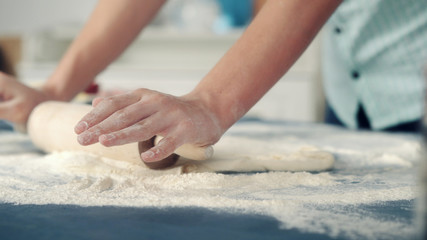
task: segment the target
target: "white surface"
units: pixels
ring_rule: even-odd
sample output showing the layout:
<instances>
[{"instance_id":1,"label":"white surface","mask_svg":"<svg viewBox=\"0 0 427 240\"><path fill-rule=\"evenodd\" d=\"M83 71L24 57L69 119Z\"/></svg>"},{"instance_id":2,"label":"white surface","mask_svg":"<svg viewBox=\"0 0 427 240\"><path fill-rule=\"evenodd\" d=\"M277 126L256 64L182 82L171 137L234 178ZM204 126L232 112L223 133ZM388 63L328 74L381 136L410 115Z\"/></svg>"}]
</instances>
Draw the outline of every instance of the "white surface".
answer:
<instances>
[{"instance_id":1,"label":"white surface","mask_svg":"<svg viewBox=\"0 0 427 240\"><path fill-rule=\"evenodd\" d=\"M8 202L26 204L75 204L87 206L109 205L147 207L186 206L201 207L239 213L256 213L274 217L281 222L281 227L287 229L296 228L304 232L323 233L333 237L339 236L346 239L409 239L415 231L415 225L398 217L384 218L380 215L373 215L363 209L362 204L386 204L390 201L413 200L417 196L416 187L416 172L420 146L416 136L347 131L321 125L293 124L266 124L249 122L235 125L227 135L267 141L280 142L285 148L294 149L308 144L333 153L338 159L332 172L316 173L267 172L254 174L233 174L197 173L178 175L174 172L162 172L138 168L128 163L87 158L78 154L61 153L44 156L35 151L25 136L11 133L0 135L0 202Z\"/></svg>"},{"instance_id":2,"label":"white surface","mask_svg":"<svg viewBox=\"0 0 427 240\"><path fill-rule=\"evenodd\" d=\"M75 24L82 25L88 18L98 0L75 0L71 1L65 0L39 0L35 1L21 0L1 0L0 5L0 35L20 35L47 29L60 25L69 24ZM219 14L218 7L215 0L204 1L194 0L173 0L167 2L158 15L152 22L156 25L163 25L169 28L178 28L193 31L206 31ZM194 19L200 19L195 22Z\"/></svg>"},{"instance_id":3,"label":"white surface","mask_svg":"<svg viewBox=\"0 0 427 240\"><path fill-rule=\"evenodd\" d=\"M39 0L35 1L21 0L1 0L0 5L0 35L19 35L37 31L55 26L59 23L80 23L85 22L97 1L98 0L75 0L71 1L65 0Z\"/></svg>"}]
</instances>

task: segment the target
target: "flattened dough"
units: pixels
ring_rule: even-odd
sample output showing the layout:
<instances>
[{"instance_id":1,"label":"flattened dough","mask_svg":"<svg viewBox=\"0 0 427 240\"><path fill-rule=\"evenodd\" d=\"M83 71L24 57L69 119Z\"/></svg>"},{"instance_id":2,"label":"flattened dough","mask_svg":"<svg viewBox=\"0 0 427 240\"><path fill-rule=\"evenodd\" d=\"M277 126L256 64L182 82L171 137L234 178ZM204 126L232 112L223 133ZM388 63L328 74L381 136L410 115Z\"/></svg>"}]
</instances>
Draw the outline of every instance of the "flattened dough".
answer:
<instances>
[{"instance_id":1,"label":"flattened dough","mask_svg":"<svg viewBox=\"0 0 427 240\"><path fill-rule=\"evenodd\" d=\"M246 172L269 171L324 171L332 168L334 164L334 156L330 153L311 146L295 147L289 147L285 140L281 139L272 140L267 142L244 137L225 136L214 146L215 150L213 158L205 161L192 161L182 158L177 162L177 167L182 167L182 172Z\"/></svg>"}]
</instances>

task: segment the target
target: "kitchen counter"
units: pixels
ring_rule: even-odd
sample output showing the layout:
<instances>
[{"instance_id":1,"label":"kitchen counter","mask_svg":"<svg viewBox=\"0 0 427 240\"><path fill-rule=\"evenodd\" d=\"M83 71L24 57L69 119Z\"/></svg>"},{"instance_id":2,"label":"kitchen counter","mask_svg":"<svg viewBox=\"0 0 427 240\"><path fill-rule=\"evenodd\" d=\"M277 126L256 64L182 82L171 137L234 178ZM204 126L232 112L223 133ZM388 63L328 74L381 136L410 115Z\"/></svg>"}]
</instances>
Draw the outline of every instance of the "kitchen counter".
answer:
<instances>
[{"instance_id":1,"label":"kitchen counter","mask_svg":"<svg viewBox=\"0 0 427 240\"><path fill-rule=\"evenodd\" d=\"M207 173L172 175L135 176L133 171L121 165L101 166L96 162L88 163L81 159L55 160L59 155L45 155L36 149L26 136L3 129L0 134L0 239L39 239L54 238L61 239L184 239L192 238L199 239L413 239L416 233L415 216L414 212L417 195L417 170L420 148L420 139L418 135L369 132L359 132L318 124L246 119L236 124L225 136L242 136L263 141L280 141L289 147L314 146L334 154L336 161L334 168L326 172L299 172ZM88 171L78 166L90 166L98 171Z\"/></svg>"}]
</instances>

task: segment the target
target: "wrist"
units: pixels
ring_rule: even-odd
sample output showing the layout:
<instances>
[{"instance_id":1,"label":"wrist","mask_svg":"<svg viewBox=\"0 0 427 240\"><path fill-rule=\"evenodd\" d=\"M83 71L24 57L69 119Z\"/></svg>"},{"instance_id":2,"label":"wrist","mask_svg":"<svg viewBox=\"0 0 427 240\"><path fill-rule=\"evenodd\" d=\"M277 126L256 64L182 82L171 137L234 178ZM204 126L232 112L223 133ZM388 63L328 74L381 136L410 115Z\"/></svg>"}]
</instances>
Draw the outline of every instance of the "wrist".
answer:
<instances>
[{"instance_id":1,"label":"wrist","mask_svg":"<svg viewBox=\"0 0 427 240\"><path fill-rule=\"evenodd\" d=\"M59 87L49 83L48 81L47 83L46 83L38 89L45 96L47 100L60 101L67 101L71 100L71 98L65 95L63 89L59 88Z\"/></svg>"},{"instance_id":2,"label":"wrist","mask_svg":"<svg viewBox=\"0 0 427 240\"><path fill-rule=\"evenodd\" d=\"M217 123L223 134L226 131L236 122L244 115L245 111L240 108L235 99L231 98L227 98L224 94L218 93L211 91L207 91L200 88L196 88L191 92L184 97L193 101L211 114Z\"/></svg>"},{"instance_id":3,"label":"wrist","mask_svg":"<svg viewBox=\"0 0 427 240\"><path fill-rule=\"evenodd\" d=\"M89 86L93 81L97 73L96 68L88 63L89 60L87 54L83 53L80 51L69 51L59 64L53 73L40 89L50 98L53 100L62 101L70 101L80 92Z\"/></svg>"},{"instance_id":4,"label":"wrist","mask_svg":"<svg viewBox=\"0 0 427 240\"><path fill-rule=\"evenodd\" d=\"M82 91L93 82L93 78L82 81L83 77L67 75L54 73L39 89L45 96L51 100L60 101L71 101L78 93ZM72 79L77 79L80 81L75 81Z\"/></svg>"}]
</instances>

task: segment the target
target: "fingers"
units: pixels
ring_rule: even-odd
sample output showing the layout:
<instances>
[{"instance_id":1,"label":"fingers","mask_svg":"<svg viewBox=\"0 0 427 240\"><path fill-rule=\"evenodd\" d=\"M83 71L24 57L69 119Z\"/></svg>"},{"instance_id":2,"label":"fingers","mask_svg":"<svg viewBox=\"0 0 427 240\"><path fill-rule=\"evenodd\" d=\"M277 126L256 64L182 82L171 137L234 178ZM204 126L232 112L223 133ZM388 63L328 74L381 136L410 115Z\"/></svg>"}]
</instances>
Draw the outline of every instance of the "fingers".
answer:
<instances>
[{"instance_id":1,"label":"fingers","mask_svg":"<svg viewBox=\"0 0 427 240\"><path fill-rule=\"evenodd\" d=\"M0 119L4 119L12 122L16 121L18 118L16 114L14 114L14 102L12 101L0 101Z\"/></svg>"},{"instance_id":2,"label":"fingers","mask_svg":"<svg viewBox=\"0 0 427 240\"><path fill-rule=\"evenodd\" d=\"M172 135L162 139L159 143L150 149L142 153L141 154L141 159L145 162L156 162L164 159L171 155L179 146L183 144L184 143Z\"/></svg>"},{"instance_id":3,"label":"fingers","mask_svg":"<svg viewBox=\"0 0 427 240\"><path fill-rule=\"evenodd\" d=\"M42 101L46 101L47 97L39 91L29 87L19 82L13 77L0 72L0 119L5 119L16 124L25 124L33 108Z\"/></svg>"},{"instance_id":4,"label":"fingers","mask_svg":"<svg viewBox=\"0 0 427 240\"><path fill-rule=\"evenodd\" d=\"M154 124L152 122L158 122L159 118L155 115L141 121L136 124L120 130L99 136L99 142L105 146L109 147L112 146L127 144L128 143L144 141L151 139L156 133L162 131L162 125Z\"/></svg>"},{"instance_id":5,"label":"fingers","mask_svg":"<svg viewBox=\"0 0 427 240\"><path fill-rule=\"evenodd\" d=\"M5 119L11 121L14 115L13 113L14 105L13 107L14 101L13 103L8 95L14 95L10 92L12 92L13 88L9 86L8 87L9 80L10 81L8 76L2 72L0 72L0 119Z\"/></svg>"},{"instance_id":6,"label":"fingers","mask_svg":"<svg viewBox=\"0 0 427 240\"><path fill-rule=\"evenodd\" d=\"M138 141L137 136L140 140L145 140L145 135L156 129L150 129L151 131L147 131L148 127L154 122L150 119L156 118L153 115L156 110L149 107L145 107L140 103L136 103L119 110L110 115L106 119L78 135L78 142L83 145L89 145L99 141L106 146L121 145L127 143ZM87 124L83 120L82 124ZM150 116L151 118L145 119ZM90 127L88 125L84 127Z\"/></svg>"},{"instance_id":7,"label":"fingers","mask_svg":"<svg viewBox=\"0 0 427 240\"><path fill-rule=\"evenodd\" d=\"M140 100L139 96L132 94L128 93L108 98L102 99L97 99L94 104L94 109L82 118L82 120L77 123L74 130L76 134L80 134L89 129L93 126L99 123L104 120L112 114L119 110Z\"/></svg>"}]
</instances>

